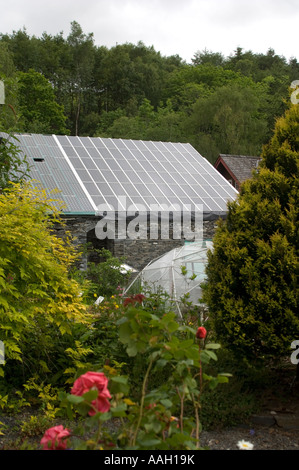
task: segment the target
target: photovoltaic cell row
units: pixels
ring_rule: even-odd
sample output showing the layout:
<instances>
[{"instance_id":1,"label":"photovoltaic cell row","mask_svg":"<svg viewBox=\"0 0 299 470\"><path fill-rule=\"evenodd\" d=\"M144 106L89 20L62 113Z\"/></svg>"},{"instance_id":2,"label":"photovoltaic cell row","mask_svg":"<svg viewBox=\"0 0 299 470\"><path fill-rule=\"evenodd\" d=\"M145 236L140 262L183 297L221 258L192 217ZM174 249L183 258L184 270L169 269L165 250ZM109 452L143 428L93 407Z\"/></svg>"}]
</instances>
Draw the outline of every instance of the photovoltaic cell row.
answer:
<instances>
[{"instance_id":1,"label":"photovoltaic cell row","mask_svg":"<svg viewBox=\"0 0 299 470\"><path fill-rule=\"evenodd\" d=\"M67 207L66 211L71 212L94 213L94 208L88 199L85 193L78 183L76 176L70 167L64 156L59 150L54 138L51 136L44 136L43 135L22 135L18 136L19 144L25 155L31 167L31 178L41 183L44 188L51 192L58 189L61 193L55 193L53 197L64 201Z\"/></svg>"},{"instance_id":2,"label":"photovoltaic cell row","mask_svg":"<svg viewBox=\"0 0 299 470\"><path fill-rule=\"evenodd\" d=\"M123 142L118 141L114 141L108 145L108 141L101 140L100 146L97 140L94 145L100 150L102 156L108 155L109 157L105 161L108 167L113 170L112 174L116 178L118 185L111 185L116 195L124 193L131 195L134 201L142 202L148 204L148 200L144 199L147 196L151 196L151 202L157 202L168 194L167 187L165 190L165 181L157 173L158 169L147 163L146 156L139 151L135 155L130 152ZM164 184L162 192L158 187ZM105 144L109 154L105 153ZM105 177L109 180L108 171ZM119 143L119 148L115 148L117 143ZM139 181L143 186L137 186ZM135 160L137 155L139 161ZM134 184L129 186L129 182ZM150 187L152 191L148 191ZM132 157L129 160L128 156ZM119 151L121 147L122 152ZM170 193L174 196L176 194Z\"/></svg>"}]
</instances>

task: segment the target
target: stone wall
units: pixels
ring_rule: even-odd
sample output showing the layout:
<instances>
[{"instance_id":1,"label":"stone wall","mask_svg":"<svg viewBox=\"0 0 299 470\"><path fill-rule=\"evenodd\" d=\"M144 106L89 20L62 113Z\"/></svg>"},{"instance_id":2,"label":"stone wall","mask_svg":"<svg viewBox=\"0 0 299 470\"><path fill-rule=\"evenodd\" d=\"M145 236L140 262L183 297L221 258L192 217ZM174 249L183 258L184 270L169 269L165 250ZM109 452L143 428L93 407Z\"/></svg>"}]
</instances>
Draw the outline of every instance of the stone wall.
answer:
<instances>
[{"instance_id":1,"label":"stone wall","mask_svg":"<svg viewBox=\"0 0 299 470\"><path fill-rule=\"evenodd\" d=\"M124 257L127 264L139 271L145 267L150 261L171 250L184 244L184 240L132 240L129 239L125 240L116 240L111 243L110 250L117 258Z\"/></svg>"},{"instance_id":2,"label":"stone wall","mask_svg":"<svg viewBox=\"0 0 299 470\"><path fill-rule=\"evenodd\" d=\"M55 227L56 234L61 237L65 236L66 231L70 232L74 238L74 244L80 246L89 242L96 249L104 248L110 251L115 257L119 258L123 257L126 263L139 271L144 267L152 260L169 251L174 248L184 245L185 239L171 239L171 226L170 229L170 239L150 239L149 234L147 239L105 239L101 240L97 238L95 230L96 224L102 218L93 216L64 216L65 226L57 225ZM203 240L211 240L215 234L216 220L207 220L203 222ZM87 258L82 257L80 268L85 270L87 263ZM100 261L95 256L91 261Z\"/></svg>"}]
</instances>

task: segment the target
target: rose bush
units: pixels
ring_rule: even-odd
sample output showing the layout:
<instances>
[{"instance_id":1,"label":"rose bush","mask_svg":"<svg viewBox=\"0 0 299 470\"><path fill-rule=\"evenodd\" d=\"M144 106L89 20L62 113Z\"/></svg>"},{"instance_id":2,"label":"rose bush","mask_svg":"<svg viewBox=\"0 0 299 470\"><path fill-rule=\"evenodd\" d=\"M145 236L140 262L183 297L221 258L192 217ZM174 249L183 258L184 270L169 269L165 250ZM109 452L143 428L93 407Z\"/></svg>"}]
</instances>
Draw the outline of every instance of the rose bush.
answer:
<instances>
[{"instance_id":1,"label":"rose bush","mask_svg":"<svg viewBox=\"0 0 299 470\"><path fill-rule=\"evenodd\" d=\"M175 312L169 312L159 317L147 310L143 296L134 296L134 304L128 303L116 324L120 341L123 345L128 356L132 360L140 357L144 364L141 376L140 390L135 390L135 382L131 380L130 373L120 376L120 371L106 364L97 372L88 371L75 380L70 395L62 391L59 397L61 401L61 411L64 409L68 418L73 419L80 415L89 419L79 420L72 432L72 441L70 448L78 450L105 450L113 448L120 450L143 450L152 449L167 450L200 449L200 444L202 395L206 386L212 388L228 381L228 374L221 373L216 376L208 375L208 367L211 360L217 361L216 351L221 345L210 343L198 346L198 339L206 338L207 330L201 325L197 330L177 320ZM106 424L117 418L117 426L111 428ZM154 373L164 378L158 382L153 379Z\"/></svg>"}]
</instances>

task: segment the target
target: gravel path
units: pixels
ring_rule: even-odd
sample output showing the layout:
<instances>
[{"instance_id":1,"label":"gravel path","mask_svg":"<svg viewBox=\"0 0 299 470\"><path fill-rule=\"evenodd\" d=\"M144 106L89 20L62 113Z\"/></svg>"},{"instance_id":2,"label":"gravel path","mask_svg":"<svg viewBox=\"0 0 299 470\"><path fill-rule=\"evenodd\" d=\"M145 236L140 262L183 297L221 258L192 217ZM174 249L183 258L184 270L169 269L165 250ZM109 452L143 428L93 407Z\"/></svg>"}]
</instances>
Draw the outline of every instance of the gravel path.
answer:
<instances>
[{"instance_id":1,"label":"gravel path","mask_svg":"<svg viewBox=\"0 0 299 470\"><path fill-rule=\"evenodd\" d=\"M285 392L282 398L272 397L270 393L268 400L265 400L263 410L257 415L253 415L250 420L249 424L237 426L233 428L228 428L218 431L203 431L201 435L201 445L207 447L211 450L238 450L238 442L244 440L253 444L253 450L299 450L299 384L290 392L289 388L284 388Z\"/></svg>"},{"instance_id":2,"label":"gravel path","mask_svg":"<svg viewBox=\"0 0 299 470\"><path fill-rule=\"evenodd\" d=\"M252 450L299 450L299 430L290 430L282 429L276 426L271 427L265 426L255 426L251 428L247 427L238 427L221 431L202 432L200 441L202 447L206 447L210 450L238 450L238 442L243 440L254 445Z\"/></svg>"}]
</instances>

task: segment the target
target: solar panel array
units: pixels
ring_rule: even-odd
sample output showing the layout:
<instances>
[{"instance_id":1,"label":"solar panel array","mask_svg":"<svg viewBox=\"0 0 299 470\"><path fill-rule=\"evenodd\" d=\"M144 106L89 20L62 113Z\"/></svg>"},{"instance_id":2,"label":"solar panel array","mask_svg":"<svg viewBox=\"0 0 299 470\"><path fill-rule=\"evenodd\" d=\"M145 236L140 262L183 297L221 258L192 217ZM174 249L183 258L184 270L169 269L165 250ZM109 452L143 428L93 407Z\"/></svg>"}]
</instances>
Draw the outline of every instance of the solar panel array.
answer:
<instances>
[{"instance_id":1,"label":"solar panel array","mask_svg":"<svg viewBox=\"0 0 299 470\"><path fill-rule=\"evenodd\" d=\"M44 187L50 190L57 188L61 191L61 198L66 204L65 213L94 214L100 204L106 204L118 208L122 197L126 202L125 209L132 205L137 211L141 206L148 210L154 205L178 205L183 209L202 205L204 213L227 213L227 202L236 198L237 192L218 171L189 144L115 139L95 137L86 137L27 134L17 136L21 150L25 153L32 167L31 177L41 182Z\"/></svg>"}]
</instances>

